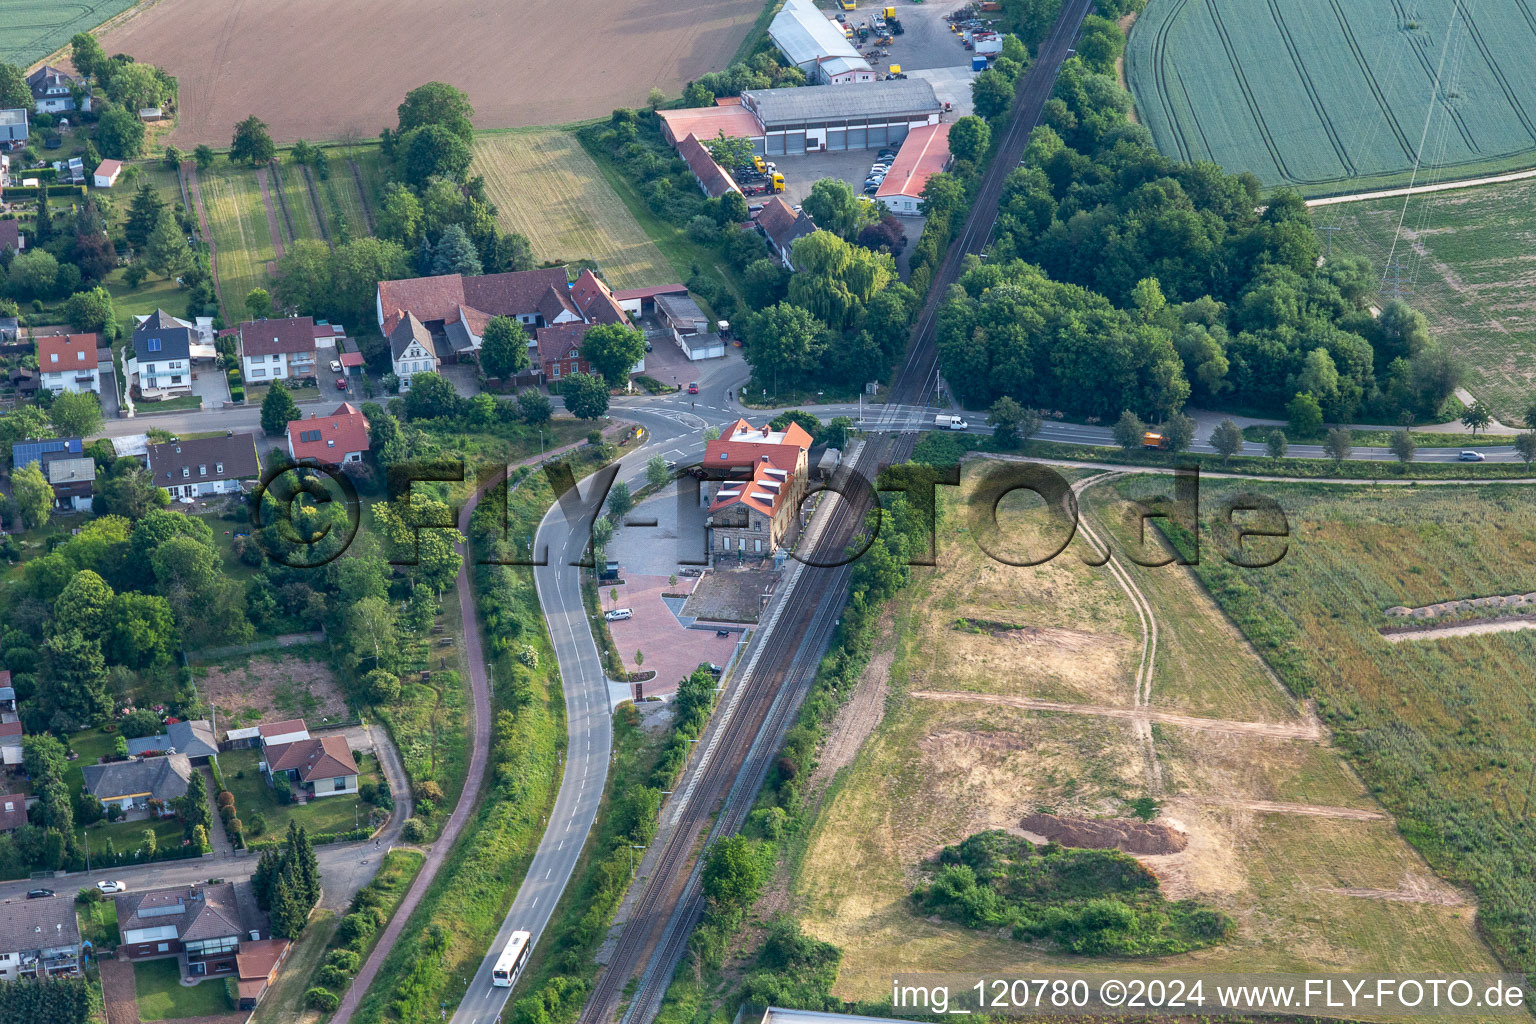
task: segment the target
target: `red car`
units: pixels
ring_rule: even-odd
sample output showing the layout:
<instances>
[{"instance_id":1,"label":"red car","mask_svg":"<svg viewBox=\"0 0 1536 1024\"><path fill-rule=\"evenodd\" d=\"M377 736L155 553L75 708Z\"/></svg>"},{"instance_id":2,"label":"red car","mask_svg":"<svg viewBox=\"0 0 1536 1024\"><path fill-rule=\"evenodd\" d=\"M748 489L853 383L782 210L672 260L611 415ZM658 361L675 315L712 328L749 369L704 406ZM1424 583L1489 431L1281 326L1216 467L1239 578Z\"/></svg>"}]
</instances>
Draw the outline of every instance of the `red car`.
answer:
<instances>
[{"instance_id":1,"label":"red car","mask_svg":"<svg viewBox=\"0 0 1536 1024\"><path fill-rule=\"evenodd\" d=\"M699 394L699 386L697 382L690 382L688 385L688 394Z\"/></svg>"},{"instance_id":2,"label":"red car","mask_svg":"<svg viewBox=\"0 0 1536 1024\"><path fill-rule=\"evenodd\" d=\"M346 379L338 378L335 383L337 390L345 391L348 386Z\"/></svg>"}]
</instances>

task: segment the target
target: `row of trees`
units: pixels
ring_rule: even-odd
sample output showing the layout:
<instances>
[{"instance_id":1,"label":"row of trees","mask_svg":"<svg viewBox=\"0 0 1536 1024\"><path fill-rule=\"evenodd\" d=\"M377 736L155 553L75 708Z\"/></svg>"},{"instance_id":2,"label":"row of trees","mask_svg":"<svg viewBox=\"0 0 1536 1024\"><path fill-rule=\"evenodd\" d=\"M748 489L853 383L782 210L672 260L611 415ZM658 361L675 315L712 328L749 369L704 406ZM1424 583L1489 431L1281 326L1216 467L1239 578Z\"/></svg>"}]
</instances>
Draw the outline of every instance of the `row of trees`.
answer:
<instances>
[{"instance_id":1,"label":"row of trees","mask_svg":"<svg viewBox=\"0 0 1536 1024\"><path fill-rule=\"evenodd\" d=\"M269 914L274 936L295 940L303 933L310 913L318 902L321 892L321 880L317 860L304 827L290 819L286 838L279 852L269 849L263 851L251 879L252 886L258 906Z\"/></svg>"}]
</instances>

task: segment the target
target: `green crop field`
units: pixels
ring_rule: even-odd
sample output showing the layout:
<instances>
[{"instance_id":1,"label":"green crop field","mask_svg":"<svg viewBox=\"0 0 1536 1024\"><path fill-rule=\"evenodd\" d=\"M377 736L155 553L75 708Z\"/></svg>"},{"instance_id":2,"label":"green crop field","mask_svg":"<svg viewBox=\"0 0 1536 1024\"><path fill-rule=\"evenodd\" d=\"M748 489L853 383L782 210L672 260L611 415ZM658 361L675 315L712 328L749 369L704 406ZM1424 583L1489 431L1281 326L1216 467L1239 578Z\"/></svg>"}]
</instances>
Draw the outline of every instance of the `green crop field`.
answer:
<instances>
[{"instance_id":1,"label":"green crop field","mask_svg":"<svg viewBox=\"0 0 1536 1024\"><path fill-rule=\"evenodd\" d=\"M92 29L134 5L135 0L0 0L0 57L0 61L28 66L66 45L74 34Z\"/></svg>"},{"instance_id":2,"label":"green crop field","mask_svg":"<svg viewBox=\"0 0 1536 1024\"><path fill-rule=\"evenodd\" d=\"M1289 184L1313 194L1346 192L1399 183L1419 164L1418 181L1467 176L1536 163L1536 79L1528 73L1529 55L1536 44L1536 1L1520 0L1471 5L1427 0L1153 0L1131 31L1125 70L1140 118L1164 153L1187 160L1213 160L1231 172L1250 171L1268 185Z\"/></svg>"},{"instance_id":3,"label":"green crop field","mask_svg":"<svg viewBox=\"0 0 1536 1024\"><path fill-rule=\"evenodd\" d=\"M1466 386L1476 398L1489 404L1501 422L1520 427L1522 414L1536 392L1536 311L1528 287L1536 272L1536 251L1530 242L1536 231L1536 180L1410 197L1314 208L1313 222L1330 233L1335 255L1360 255L1370 260L1377 274L1386 278L1388 262L1397 264L1408 302L1428 316L1434 335L1461 357Z\"/></svg>"}]
</instances>

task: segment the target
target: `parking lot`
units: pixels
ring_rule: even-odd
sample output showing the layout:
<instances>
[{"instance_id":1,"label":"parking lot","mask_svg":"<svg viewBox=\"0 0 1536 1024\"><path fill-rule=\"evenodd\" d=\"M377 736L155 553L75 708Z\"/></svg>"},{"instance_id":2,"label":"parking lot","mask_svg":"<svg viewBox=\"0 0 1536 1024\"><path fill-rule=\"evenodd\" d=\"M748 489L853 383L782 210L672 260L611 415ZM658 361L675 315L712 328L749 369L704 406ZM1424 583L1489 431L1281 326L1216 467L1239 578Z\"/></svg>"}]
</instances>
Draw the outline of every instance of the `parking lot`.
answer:
<instances>
[{"instance_id":1,"label":"parking lot","mask_svg":"<svg viewBox=\"0 0 1536 1024\"><path fill-rule=\"evenodd\" d=\"M785 191L781 197L792 205L799 205L808 194L816 181L828 177L841 179L849 183L856 193L860 193L871 165L877 158L878 149L840 151L772 157L778 169L785 177Z\"/></svg>"},{"instance_id":2,"label":"parking lot","mask_svg":"<svg viewBox=\"0 0 1536 1024\"><path fill-rule=\"evenodd\" d=\"M855 43L877 71L886 72L892 63L898 64L903 71L963 67L969 72L970 53L964 49L960 37L951 32L947 15L963 5L955 3L934 3L914 4L907 0L897 0L893 5L904 30L889 46L878 48L890 51L886 56L872 57L866 56L877 48L870 43L860 44L855 36ZM885 4L861 3L855 10L841 12L853 27L880 15Z\"/></svg>"}]
</instances>

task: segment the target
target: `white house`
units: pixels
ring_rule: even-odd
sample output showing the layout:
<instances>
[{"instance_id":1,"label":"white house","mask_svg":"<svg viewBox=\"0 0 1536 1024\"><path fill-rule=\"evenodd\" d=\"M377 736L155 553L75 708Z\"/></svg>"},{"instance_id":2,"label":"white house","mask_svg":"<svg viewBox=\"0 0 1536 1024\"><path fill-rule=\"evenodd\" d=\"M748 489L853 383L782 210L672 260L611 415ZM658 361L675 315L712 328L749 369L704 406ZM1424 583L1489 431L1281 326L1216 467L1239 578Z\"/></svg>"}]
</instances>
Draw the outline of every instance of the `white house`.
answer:
<instances>
[{"instance_id":1,"label":"white house","mask_svg":"<svg viewBox=\"0 0 1536 1024\"><path fill-rule=\"evenodd\" d=\"M316 375L317 351L317 329L312 317L291 317L244 322L239 327L240 349L243 375L248 383L261 383L279 379L287 380ZM323 331L328 339L332 334L328 326Z\"/></svg>"},{"instance_id":2,"label":"white house","mask_svg":"<svg viewBox=\"0 0 1536 1024\"><path fill-rule=\"evenodd\" d=\"M78 81L66 71L50 65L45 65L27 76L26 81L34 100L34 112L54 114L78 109L73 90ZM85 111L91 111L91 97L88 91L83 92L79 108Z\"/></svg>"},{"instance_id":3,"label":"white house","mask_svg":"<svg viewBox=\"0 0 1536 1024\"><path fill-rule=\"evenodd\" d=\"M101 338L95 333L39 337L36 342L39 373L42 385L56 394L66 392L78 393L88 391L100 394L100 382L97 352Z\"/></svg>"},{"instance_id":4,"label":"white house","mask_svg":"<svg viewBox=\"0 0 1536 1024\"><path fill-rule=\"evenodd\" d=\"M132 335L133 355L128 367L129 378L136 376L141 398L150 401L167 399L191 393L191 348L195 329L159 309L138 324Z\"/></svg>"},{"instance_id":5,"label":"white house","mask_svg":"<svg viewBox=\"0 0 1536 1024\"><path fill-rule=\"evenodd\" d=\"M260 474L253 433L231 433L224 436L197 438L148 445L148 468L154 483L168 491L173 498L191 498L241 492L243 480L253 479Z\"/></svg>"},{"instance_id":6,"label":"white house","mask_svg":"<svg viewBox=\"0 0 1536 1024\"><path fill-rule=\"evenodd\" d=\"M432 335L414 313L406 312L388 335L393 371L399 379L401 391L409 390L411 378L415 374L436 371L440 362L436 353Z\"/></svg>"},{"instance_id":7,"label":"white house","mask_svg":"<svg viewBox=\"0 0 1536 1024\"><path fill-rule=\"evenodd\" d=\"M122 162L114 159L103 159L93 173L93 185L97 188L110 188L114 186L122 170Z\"/></svg>"},{"instance_id":8,"label":"white house","mask_svg":"<svg viewBox=\"0 0 1536 1024\"><path fill-rule=\"evenodd\" d=\"M73 898L64 895L43 899L6 902L4 913L0 913L0 981L13 981L25 977L29 978L77 974L81 942Z\"/></svg>"}]
</instances>

